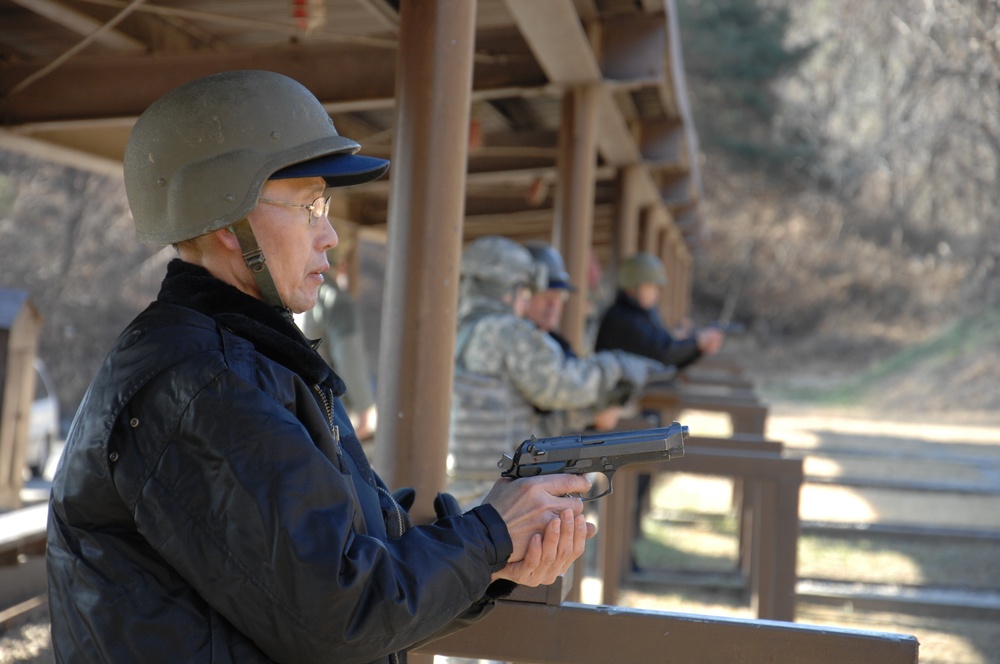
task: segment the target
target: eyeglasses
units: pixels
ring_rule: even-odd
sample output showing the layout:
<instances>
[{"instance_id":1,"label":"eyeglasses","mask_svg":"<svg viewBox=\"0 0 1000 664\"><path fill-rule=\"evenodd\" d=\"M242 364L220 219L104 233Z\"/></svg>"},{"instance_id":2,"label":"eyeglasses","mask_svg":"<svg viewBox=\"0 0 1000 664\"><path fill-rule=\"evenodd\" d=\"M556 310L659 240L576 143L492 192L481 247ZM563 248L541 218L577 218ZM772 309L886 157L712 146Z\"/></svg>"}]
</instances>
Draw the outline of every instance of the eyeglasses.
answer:
<instances>
[{"instance_id":1,"label":"eyeglasses","mask_svg":"<svg viewBox=\"0 0 1000 664\"><path fill-rule=\"evenodd\" d=\"M552 301L556 301L564 303L568 301L570 297L570 292L567 290L559 288L551 288L540 293L546 300Z\"/></svg>"},{"instance_id":2,"label":"eyeglasses","mask_svg":"<svg viewBox=\"0 0 1000 664\"><path fill-rule=\"evenodd\" d=\"M515 291L515 295L518 299L525 300L529 300L533 297L534 293L533 289L528 286L518 286Z\"/></svg>"},{"instance_id":3,"label":"eyeglasses","mask_svg":"<svg viewBox=\"0 0 1000 664\"><path fill-rule=\"evenodd\" d=\"M260 202L273 204L287 207L302 208L310 211L309 226L315 226L320 219L327 217L331 202L331 197L325 197L320 196L309 205L285 202L271 199L259 198Z\"/></svg>"}]
</instances>

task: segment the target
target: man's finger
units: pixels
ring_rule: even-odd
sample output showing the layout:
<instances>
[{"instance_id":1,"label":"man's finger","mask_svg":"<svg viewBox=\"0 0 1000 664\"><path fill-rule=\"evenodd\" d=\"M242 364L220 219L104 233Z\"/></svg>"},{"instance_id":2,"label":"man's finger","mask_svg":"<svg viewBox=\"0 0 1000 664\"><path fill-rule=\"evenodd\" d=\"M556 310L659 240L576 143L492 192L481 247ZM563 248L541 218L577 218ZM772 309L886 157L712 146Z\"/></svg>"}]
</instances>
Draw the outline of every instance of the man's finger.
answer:
<instances>
[{"instance_id":1,"label":"man's finger","mask_svg":"<svg viewBox=\"0 0 1000 664\"><path fill-rule=\"evenodd\" d=\"M549 475L533 478L540 484L551 494L557 496L563 496L571 494L580 494L585 493L590 490L592 483L590 479L584 475L574 475L562 473L560 474Z\"/></svg>"}]
</instances>

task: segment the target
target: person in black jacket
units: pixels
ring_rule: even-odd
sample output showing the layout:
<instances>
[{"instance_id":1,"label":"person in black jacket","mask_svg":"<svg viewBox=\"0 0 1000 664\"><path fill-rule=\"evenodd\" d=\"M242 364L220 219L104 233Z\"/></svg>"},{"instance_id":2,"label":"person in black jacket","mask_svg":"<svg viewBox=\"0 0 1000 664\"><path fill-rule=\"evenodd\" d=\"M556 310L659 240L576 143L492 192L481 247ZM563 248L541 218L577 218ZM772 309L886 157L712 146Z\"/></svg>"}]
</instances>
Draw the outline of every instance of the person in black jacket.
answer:
<instances>
[{"instance_id":1,"label":"person in black jacket","mask_svg":"<svg viewBox=\"0 0 1000 664\"><path fill-rule=\"evenodd\" d=\"M294 80L271 72L235 71L199 79L170 92L144 112L133 129L125 154L125 186L140 240L177 246L179 257L170 262L157 299L126 328L97 373L75 418L53 483L48 523L47 556L52 643L57 661L135 663L402 662L407 649L485 614L495 598L518 584L550 583L581 555L595 527L585 522L579 497L591 485L584 477L561 475L497 482L482 505L463 514L445 509L434 524L412 527L402 504L371 469L340 400L346 387L294 325L291 315L313 306L337 236L329 222L325 189L369 181L385 173L388 162L357 155L358 143L337 134L320 101Z\"/></svg>"},{"instance_id":2,"label":"person in black jacket","mask_svg":"<svg viewBox=\"0 0 1000 664\"><path fill-rule=\"evenodd\" d=\"M663 323L657 307L662 287L667 283L666 271L660 259L648 252L639 252L624 261L619 268L617 280L618 289L614 303L603 314L595 342L595 351L617 349L644 356L681 369L704 355L711 355L721 350L726 334L720 329L709 327L695 330L689 335L674 337Z\"/></svg>"},{"instance_id":3,"label":"person in black jacket","mask_svg":"<svg viewBox=\"0 0 1000 664\"><path fill-rule=\"evenodd\" d=\"M662 287L668 282L663 262L651 253L639 252L626 259L619 267L617 275L618 288L614 302L602 316L595 342L596 351L618 349L644 356L681 369L697 361L700 357L718 352L724 343L725 333L716 328L702 328L687 336L674 337L664 324L659 313L658 306ZM637 477L637 508L633 514L635 532L641 532L642 513L648 508L651 476L644 473ZM647 419L658 422L659 414L646 413Z\"/></svg>"}]
</instances>

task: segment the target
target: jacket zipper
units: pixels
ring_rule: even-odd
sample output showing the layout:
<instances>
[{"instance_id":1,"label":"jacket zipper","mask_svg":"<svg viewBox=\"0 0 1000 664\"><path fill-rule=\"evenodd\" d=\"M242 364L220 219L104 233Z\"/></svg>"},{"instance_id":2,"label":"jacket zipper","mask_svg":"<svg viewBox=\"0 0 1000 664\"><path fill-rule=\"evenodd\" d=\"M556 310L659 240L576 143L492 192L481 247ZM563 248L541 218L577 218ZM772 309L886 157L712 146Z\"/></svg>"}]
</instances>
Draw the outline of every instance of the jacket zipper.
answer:
<instances>
[{"instance_id":1,"label":"jacket zipper","mask_svg":"<svg viewBox=\"0 0 1000 664\"><path fill-rule=\"evenodd\" d=\"M377 488L379 492L390 500L394 514L395 530L396 530L395 534L391 536L393 539L402 536L404 532L403 526L404 522L403 510L392 494L380 485Z\"/></svg>"},{"instance_id":2,"label":"jacket zipper","mask_svg":"<svg viewBox=\"0 0 1000 664\"><path fill-rule=\"evenodd\" d=\"M338 426L334 422L334 418L332 402L325 390L318 385L313 385L314 389L319 396L324 408L328 424L336 444L338 456L343 454ZM402 509L391 493L381 486L377 484L376 489L389 499L393 509L396 534L395 537L400 537L403 533L403 518ZM399 653L389 653L389 663L394 664L401 664L401 659Z\"/></svg>"}]
</instances>

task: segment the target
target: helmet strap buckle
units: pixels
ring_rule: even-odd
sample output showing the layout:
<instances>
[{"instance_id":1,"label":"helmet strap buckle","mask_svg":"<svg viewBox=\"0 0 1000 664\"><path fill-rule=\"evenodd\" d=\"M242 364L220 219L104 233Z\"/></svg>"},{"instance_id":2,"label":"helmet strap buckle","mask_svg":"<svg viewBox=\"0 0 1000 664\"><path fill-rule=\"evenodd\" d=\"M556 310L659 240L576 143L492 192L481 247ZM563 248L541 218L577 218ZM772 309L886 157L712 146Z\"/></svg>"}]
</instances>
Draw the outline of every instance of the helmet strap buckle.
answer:
<instances>
[{"instance_id":1,"label":"helmet strap buckle","mask_svg":"<svg viewBox=\"0 0 1000 664\"><path fill-rule=\"evenodd\" d=\"M259 247L257 248L243 253L244 262L251 271L256 273L264 269L265 265L265 259L262 251Z\"/></svg>"},{"instance_id":2,"label":"helmet strap buckle","mask_svg":"<svg viewBox=\"0 0 1000 664\"><path fill-rule=\"evenodd\" d=\"M244 218L232 225L237 237L245 263L255 280L265 302L282 311L286 308L277 290L266 264L266 259L254 236L248 219Z\"/></svg>"}]
</instances>

